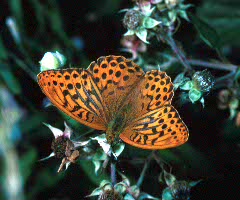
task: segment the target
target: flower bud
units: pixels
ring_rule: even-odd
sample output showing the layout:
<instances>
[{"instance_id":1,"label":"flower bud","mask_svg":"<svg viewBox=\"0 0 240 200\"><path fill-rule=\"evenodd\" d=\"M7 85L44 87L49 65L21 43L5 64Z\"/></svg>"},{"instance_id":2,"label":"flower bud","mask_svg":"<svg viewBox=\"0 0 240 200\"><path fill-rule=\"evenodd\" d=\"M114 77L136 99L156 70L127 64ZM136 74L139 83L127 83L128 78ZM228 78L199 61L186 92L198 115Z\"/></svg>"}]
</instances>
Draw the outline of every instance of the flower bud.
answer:
<instances>
[{"instance_id":1,"label":"flower bud","mask_svg":"<svg viewBox=\"0 0 240 200\"><path fill-rule=\"evenodd\" d=\"M114 190L106 190L99 196L98 200L123 200L123 198L121 194Z\"/></svg>"},{"instance_id":2,"label":"flower bud","mask_svg":"<svg viewBox=\"0 0 240 200\"><path fill-rule=\"evenodd\" d=\"M73 149L74 145L72 141L68 138L63 136L60 136L56 138L52 143L51 147L54 153L56 158L63 158L67 156L66 153L69 154L68 151L71 151L69 150Z\"/></svg>"},{"instance_id":3,"label":"flower bud","mask_svg":"<svg viewBox=\"0 0 240 200\"><path fill-rule=\"evenodd\" d=\"M135 10L130 10L127 12L126 13L124 17L123 22L124 27L128 29L129 30L135 30L141 26L142 22L142 16L140 12Z\"/></svg>"},{"instance_id":4,"label":"flower bud","mask_svg":"<svg viewBox=\"0 0 240 200\"><path fill-rule=\"evenodd\" d=\"M165 0L165 3L169 9L173 8L174 7L178 4L179 4L179 0Z\"/></svg>"},{"instance_id":5,"label":"flower bud","mask_svg":"<svg viewBox=\"0 0 240 200\"><path fill-rule=\"evenodd\" d=\"M209 92L213 87L215 82L214 78L210 72L206 70L202 70L204 71L199 71L194 74L192 78L194 85L194 87L198 90L202 92Z\"/></svg>"},{"instance_id":6,"label":"flower bud","mask_svg":"<svg viewBox=\"0 0 240 200\"><path fill-rule=\"evenodd\" d=\"M182 200L189 199L191 186L190 186L188 182L184 181L175 181L175 182L170 188L172 195L174 199L175 200Z\"/></svg>"},{"instance_id":7,"label":"flower bud","mask_svg":"<svg viewBox=\"0 0 240 200\"><path fill-rule=\"evenodd\" d=\"M64 56L58 52L56 50L56 53L48 52L44 54L44 56L40 62L39 62L41 67L40 70L41 71L49 70L52 69L56 69L63 66L66 62L66 60L65 56Z\"/></svg>"}]
</instances>

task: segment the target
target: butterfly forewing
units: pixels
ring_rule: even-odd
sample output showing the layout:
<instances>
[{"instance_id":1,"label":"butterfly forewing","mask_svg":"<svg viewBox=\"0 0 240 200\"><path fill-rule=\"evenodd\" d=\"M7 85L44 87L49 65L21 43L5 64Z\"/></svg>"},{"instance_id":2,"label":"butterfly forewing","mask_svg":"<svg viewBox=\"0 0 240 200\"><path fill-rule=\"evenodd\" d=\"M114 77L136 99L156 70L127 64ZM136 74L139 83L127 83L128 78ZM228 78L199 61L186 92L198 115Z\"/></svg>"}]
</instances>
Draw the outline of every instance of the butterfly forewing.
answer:
<instances>
[{"instance_id":1,"label":"butterfly forewing","mask_svg":"<svg viewBox=\"0 0 240 200\"><path fill-rule=\"evenodd\" d=\"M42 90L52 103L62 111L74 119L83 124L95 129L102 130L106 130L106 125L102 102L102 99L99 93L98 88L94 82L91 74L87 71L82 69L76 68L68 68L70 69L54 70L50 70L42 72L38 76L38 82Z\"/></svg>"},{"instance_id":2,"label":"butterfly forewing","mask_svg":"<svg viewBox=\"0 0 240 200\"><path fill-rule=\"evenodd\" d=\"M121 110L128 101L130 96L132 92L136 87L139 82L143 77L144 73L140 67L131 61L121 56L108 56L104 57L100 57L96 62L92 62L89 67L88 70L93 76L96 83L98 87L105 105L108 118L109 121L113 120L114 116L116 116L117 112L120 112Z\"/></svg>"}]
</instances>

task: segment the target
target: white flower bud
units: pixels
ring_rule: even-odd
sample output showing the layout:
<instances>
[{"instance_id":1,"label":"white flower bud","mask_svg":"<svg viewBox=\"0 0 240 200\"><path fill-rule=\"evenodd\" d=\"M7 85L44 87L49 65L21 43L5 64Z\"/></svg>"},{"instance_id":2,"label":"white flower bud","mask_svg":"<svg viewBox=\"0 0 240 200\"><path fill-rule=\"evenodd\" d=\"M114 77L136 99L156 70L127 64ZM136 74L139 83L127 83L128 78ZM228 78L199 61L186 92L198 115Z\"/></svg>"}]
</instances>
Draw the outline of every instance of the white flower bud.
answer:
<instances>
[{"instance_id":1,"label":"white flower bud","mask_svg":"<svg viewBox=\"0 0 240 200\"><path fill-rule=\"evenodd\" d=\"M61 67L66 63L66 59L63 55L56 51L56 53L49 52L45 53L41 61L39 62L41 67L40 70L41 71L49 70L52 69L56 69Z\"/></svg>"}]
</instances>

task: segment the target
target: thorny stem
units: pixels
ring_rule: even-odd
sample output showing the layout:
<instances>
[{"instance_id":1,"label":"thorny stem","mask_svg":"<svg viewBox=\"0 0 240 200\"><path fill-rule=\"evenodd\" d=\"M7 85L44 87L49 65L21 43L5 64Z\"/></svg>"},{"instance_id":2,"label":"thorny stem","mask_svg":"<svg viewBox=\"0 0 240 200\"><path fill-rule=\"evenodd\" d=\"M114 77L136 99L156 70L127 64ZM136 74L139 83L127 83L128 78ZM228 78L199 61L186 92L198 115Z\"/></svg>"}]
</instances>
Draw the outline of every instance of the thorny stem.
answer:
<instances>
[{"instance_id":1,"label":"thorny stem","mask_svg":"<svg viewBox=\"0 0 240 200\"><path fill-rule=\"evenodd\" d=\"M176 55L179 60L183 65L185 67L185 71L189 71L191 74L193 71L191 67L187 61L186 57L184 53L178 46L174 40L171 34L171 32L169 32L166 39L168 43Z\"/></svg>"},{"instance_id":2,"label":"thorny stem","mask_svg":"<svg viewBox=\"0 0 240 200\"><path fill-rule=\"evenodd\" d=\"M213 63L205 61L194 59L188 59L187 62L188 63L194 66L198 66L221 70L226 71L236 72L236 71L238 67L236 65L220 63ZM178 59L173 57L170 60L161 66L162 68L166 68L173 64L174 63L178 62Z\"/></svg>"},{"instance_id":3,"label":"thorny stem","mask_svg":"<svg viewBox=\"0 0 240 200\"><path fill-rule=\"evenodd\" d=\"M231 64L215 63L209 63L204 61L198 60L189 60L187 61L193 65L195 65L207 67L215 69L220 69L226 71L231 71L228 74L221 77L217 79L216 80L216 86L218 83L218 85L225 81L226 80L230 80L230 84L232 85L232 82L233 84L235 74L238 68L237 66Z\"/></svg>"},{"instance_id":4,"label":"thorny stem","mask_svg":"<svg viewBox=\"0 0 240 200\"><path fill-rule=\"evenodd\" d=\"M140 187L144 179L145 174L149 166L150 162L151 161L153 157L154 151L148 156L147 160L146 160L142 171L136 185L139 187Z\"/></svg>"},{"instance_id":5,"label":"thorny stem","mask_svg":"<svg viewBox=\"0 0 240 200\"><path fill-rule=\"evenodd\" d=\"M238 66L230 64L218 63L213 63L205 61L194 59L190 59L185 61L193 66L198 66L205 67L209 68L222 70L225 71L230 71L230 73L221 77L217 79L216 80L216 85L217 83L219 87L221 82L223 82L228 79L231 81L231 85L232 84L234 80L233 77L234 77L236 72L238 68ZM168 67L174 63L179 61L178 60L178 59L173 57L170 60L161 66L164 69Z\"/></svg>"},{"instance_id":6,"label":"thorny stem","mask_svg":"<svg viewBox=\"0 0 240 200\"><path fill-rule=\"evenodd\" d=\"M206 67L210 68L223 70L226 71L234 71L234 72L236 71L238 67L234 65L230 64L216 63L212 63L204 61L194 59L191 59L187 60L188 63L194 65Z\"/></svg>"}]
</instances>

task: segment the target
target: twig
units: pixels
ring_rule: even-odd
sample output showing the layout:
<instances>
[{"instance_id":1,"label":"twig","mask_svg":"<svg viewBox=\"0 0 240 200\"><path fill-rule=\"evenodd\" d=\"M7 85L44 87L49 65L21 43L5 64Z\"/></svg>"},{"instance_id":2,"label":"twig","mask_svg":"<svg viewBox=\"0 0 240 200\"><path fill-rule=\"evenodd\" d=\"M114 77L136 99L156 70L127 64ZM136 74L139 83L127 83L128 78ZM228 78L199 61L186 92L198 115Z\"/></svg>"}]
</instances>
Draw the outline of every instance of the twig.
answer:
<instances>
[{"instance_id":1,"label":"twig","mask_svg":"<svg viewBox=\"0 0 240 200\"><path fill-rule=\"evenodd\" d=\"M149 166L151 159L152 161L153 156L154 152L153 154L154 151L148 156L147 160L146 160L142 171L136 185L139 187L140 187L144 179L145 174Z\"/></svg>"},{"instance_id":2,"label":"twig","mask_svg":"<svg viewBox=\"0 0 240 200\"><path fill-rule=\"evenodd\" d=\"M171 172L171 167L168 163L161 159L159 157L156 153L157 152L153 152L153 157L154 159L163 171L164 167L163 165L166 164L169 168Z\"/></svg>"},{"instance_id":3,"label":"twig","mask_svg":"<svg viewBox=\"0 0 240 200\"><path fill-rule=\"evenodd\" d=\"M171 32L169 32L167 37L166 39L168 43L176 55L179 60L183 65L185 67L185 71L189 71L191 74L193 71L191 67L187 61L186 57L184 53L178 46L174 40L172 36Z\"/></svg>"},{"instance_id":4,"label":"twig","mask_svg":"<svg viewBox=\"0 0 240 200\"><path fill-rule=\"evenodd\" d=\"M234 65L230 64L217 63L213 63L200 60L192 59L190 59L186 61L189 63L189 64L194 65L206 67L210 68L223 70L226 71L234 71L234 72L236 71L238 67Z\"/></svg>"},{"instance_id":5,"label":"twig","mask_svg":"<svg viewBox=\"0 0 240 200\"><path fill-rule=\"evenodd\" d=\"M227 80L230 80L230 85L233 83L235 74L238 68L238 66L230 64L218 63L213 63L205 61L193 59L188 59L190 60L186 60L187 63L193 65L191 66L196 66L209 68L223 70L223 71L227 71L231 72L229 73L228 74L216 79L216 84L219 86L217 87L221 86L221 83ZM172 56L172 58L161 66L162 69L166 69L167 68L174 63L178 62L180 60Z\"/></svg>"},{"instance_id":6,"label":"twig","mask_svg":"<svg viewBox=\"0 0 240 200\"><path fill-rule=\"evenodd\" d=\"M116 164L113 160L111 163L111 179L112 185L113 187L116 183Z\"/></svg>"}]
</instances>

